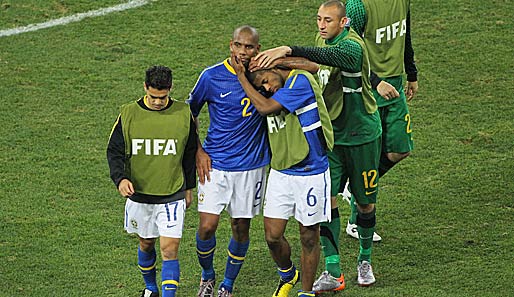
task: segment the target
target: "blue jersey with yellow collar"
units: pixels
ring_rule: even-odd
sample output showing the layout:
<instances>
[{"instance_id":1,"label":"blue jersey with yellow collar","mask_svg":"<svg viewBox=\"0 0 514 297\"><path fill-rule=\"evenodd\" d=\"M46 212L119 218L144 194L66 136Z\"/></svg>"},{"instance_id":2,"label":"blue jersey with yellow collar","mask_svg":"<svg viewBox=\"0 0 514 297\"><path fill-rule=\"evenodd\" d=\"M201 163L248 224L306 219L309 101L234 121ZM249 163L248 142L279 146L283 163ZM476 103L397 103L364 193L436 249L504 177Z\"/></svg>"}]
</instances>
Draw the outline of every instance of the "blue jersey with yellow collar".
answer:
<instances>
[{"instance_id":1,"label":"blue jersey with yellow collar","mask_svg":"<svg viewBox=\"0 0 514 297\"><path fill-rule=\"evenodd\" d=\"M236 73L229 63L229 58L222 62L205 69L200 75L187 101L190 107L194 117L198 117L204 104L207 103L210 121L203 147L212 159L212 167L219 170L230 171L242 171L254 169L269 164L270 156L264 119L257 111L239 83Z\"/></svg>"},{"instance_id":2,"label":"blue jersey with yellow collar","mask_svg":"<svg viewBox=\"0 0 514 297\"><path fill-rule=\"evenodd\" d=\"M272 98L282 105L288 112L296 114L300 123L309 147L309 152L305 159L299 163L287 169L280 170L280 172L291 175L313 175L322 173L327 170L329 165L326 150L325 136L323 135L316 97L311 84L306 76L302 74L290 73L295 75L290 75L285 83L284 87L280 88L276 93L272 95Z\"/></svg>"}]
</instances>

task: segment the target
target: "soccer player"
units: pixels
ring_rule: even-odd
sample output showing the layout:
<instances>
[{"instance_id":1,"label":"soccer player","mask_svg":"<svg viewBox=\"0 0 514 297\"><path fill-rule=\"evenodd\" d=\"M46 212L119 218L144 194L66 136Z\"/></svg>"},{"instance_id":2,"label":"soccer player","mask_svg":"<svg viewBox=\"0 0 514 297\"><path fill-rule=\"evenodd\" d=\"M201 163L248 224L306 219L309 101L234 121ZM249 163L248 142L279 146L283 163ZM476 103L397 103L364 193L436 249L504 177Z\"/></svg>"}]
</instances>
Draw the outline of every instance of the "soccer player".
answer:
<instances>
[{"instance_id":1,"label":"soccer player","mask_svg":"<svg viewBox=\"0 0 514 297\"><path fill-rule=\"evenodd\" d=\"M330 163L332 206L332 222L321 224L321 238L325 259L326 270L314 284L314 291L319 292L343 290L345 286L344 277L340 268L339 244L340 222L336 196L348 178L351 189L356 201L358 211L356 220L358 227L360 246L357 268L359 286L371 286L375 281L371 265L372 239L376 225L375 208L379 176L378 172L382 130L376 102L373 96L369 79L370 66L368 60L368 52L361 37L352 29L346 27L347 21L345 7L340 1L331 0L322 4L318 10L317 21L319 32L316 38L316 47L283 46L265 51L256 56L256 66L265 67L276 59L287 55L304 57L321 64L318 76L320 84L323 88L323 95L331 118L334 131L335 143L333 151L328 153Z\"/></svg>"},{"instance_id":2,"label":"soccer player","mask_svg":"<svg viewBox=\"0 0 514 297\"><path fill-rule=\"evenodd\" d=\"M272 257L276 264L280 278L279 285L272 296L287 297L289 292L299 280L299 273L291 259L291 248L284 234L288 219L294 216L299 224L301 247L302 289L298 291L298 296L314 296L312 288L320 256L319 233L319 223L330 221L330 176L326 151L333 147L333 134L332 127L320 89L312 74L306 71L275 68L268 70L260 70L249 74L249 79L245 75L245 66L233 55L232 62L242 86L256 109L262 114L267 116L268 135L272 153L271 166L266 193L264 212L265 237ZM260 94L254 87L272 95L269 99Z\"/></svg>"},{"instance_id":3,"label":"soccer player","mask_svg":"<svg viewBox=\"0 0 514 297\"><path fill-rule=\"evenodd\" d=\"M409 155L413 147L411 119L407 104L415 95L418 89L417 74L410 34L410 0L387 1L383 0L348 0L346 4L347 12L347 17L351 19L351 27L362 37L368 49L371 68L373 74L371 78L373 93L378 105L383 131L379 172L380 178L394 166ZM352 206L352 214L347 224L346 232L351 236L358 238L355 222L356 209ZM403 78L404 70L407 74L406 93L403 87L404 83Z\"/></svg>"},{"instance_id":4,"label":"soccer player","mask_svg":"<svg viewBox=\"0 0 514 297\"><path fill-rule=\"evenodd\" d=\"M208 105L210 123L204 143L198 146L197 157L197 171L199 176L198 197L199 224L196 237L198 258L202 271L199 291L197 297L214 296L215 276L213 261L216 245L216 233L221 213L225 209L231 218L232 236L228 245L227 258L224 278L219 287L217 296L232 296L234 283L245 259L250 242L249 231L251 218L260 213L262 195L266 180L266 167L269 163L270 156L264 119L251 103L240 84L229 58L222 62L206 69L201 73L187 101L198 124L198 117L204 104ZM248 26L242 26L234 30L230 45L230 52L235 55L245 64L260 51L259 35L255 28Z\"/></svg>"},{"instance_id":5,"label":"soccer player","mask_svg":"<svg viewBox=\"0 0 514 297\"><path fill-rule=\"evenodd\" d=\"M174 297L179 284L180 270L178 256L179 245L182 234L186 209L192 201L192 189L196 186L195 155L197 148L197 137L196 129L188 104L170 99L169 94L172 87L172 71L164 66L153 66L146 70L146 78L144 84L146 95L134 102L123 105L111 133L107 149L107 156L111 177L121 195L127 198L125 208L125 230L129 233L135 233L139 236L138 265L146 285L141 297L159 297L159 291L156 281L156 254L155 247L156 239L159 238L162 261L162 297Z\"/></svg>"}]
</instances>

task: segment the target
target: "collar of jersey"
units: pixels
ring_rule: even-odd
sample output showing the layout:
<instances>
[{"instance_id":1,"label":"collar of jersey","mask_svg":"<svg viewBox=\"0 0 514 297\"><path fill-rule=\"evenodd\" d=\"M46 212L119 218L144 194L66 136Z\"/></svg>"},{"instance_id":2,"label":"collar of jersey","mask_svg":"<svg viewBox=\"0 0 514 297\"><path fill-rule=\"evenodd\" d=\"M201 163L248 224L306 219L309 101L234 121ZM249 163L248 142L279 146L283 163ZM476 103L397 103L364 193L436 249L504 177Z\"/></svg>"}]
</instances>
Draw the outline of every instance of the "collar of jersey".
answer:
<instances>
[{"instance_id":1,"label":"collar of jersey","mask_svg":"<svg viewBox=\"0 0 514 297\"><path fill-rule=\"evenodd\" d=\"M334 38L330 40L326 40L325 43L328 45L334 45L338 43L347 35L349 31L345 28L339 35Z\"/></svg>"},{"instance_id":2,"label":"collar of jersey","mask_svg":"<svg viewBox=\"0 0 514 297\"><path fill-rule=\"evenodd\" d=\"M228 70L233 74L236 75L236 73L232 66L229 63L229 58L228 58L223 62L225 66L227 69Z\"/></svg>"}]
</instances>

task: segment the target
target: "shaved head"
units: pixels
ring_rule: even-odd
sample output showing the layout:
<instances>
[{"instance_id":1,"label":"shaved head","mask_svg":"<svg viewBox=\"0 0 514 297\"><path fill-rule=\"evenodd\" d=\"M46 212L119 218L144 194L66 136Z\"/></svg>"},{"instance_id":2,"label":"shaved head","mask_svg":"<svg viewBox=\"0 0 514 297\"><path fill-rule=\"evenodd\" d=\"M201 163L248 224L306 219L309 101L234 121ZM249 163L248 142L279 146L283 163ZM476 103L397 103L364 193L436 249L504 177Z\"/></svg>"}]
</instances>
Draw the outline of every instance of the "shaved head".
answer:
<instances>
[{"instance_id":1,"label":"shaved head","mask_svg":"<svg viewBox=\"0 0 514 297\"><path fill-rule=\"evenodd\" d=\"M326 2L324 2L321 6L321 7L328 8L336 8L338 12L338 15L341 19L342 18L346 16L346 10L344 5L341 1L337 0L330 0Z\"/></svg>"},{"instance_id":2,"label":"shaved head","mask_svg":"<svg viewBox=\"0 0 514 297\"><path fill-rule=\"evenodd\" d=\"M254 38L252 38L255 44L257 44L259 43L259 39L260 37L258 31L253 27L248 25L244 25L235 29L233 33L232 39L235 40L237 39L239 35L243 34L252 36Z\"/></svg>"}]
</instances>

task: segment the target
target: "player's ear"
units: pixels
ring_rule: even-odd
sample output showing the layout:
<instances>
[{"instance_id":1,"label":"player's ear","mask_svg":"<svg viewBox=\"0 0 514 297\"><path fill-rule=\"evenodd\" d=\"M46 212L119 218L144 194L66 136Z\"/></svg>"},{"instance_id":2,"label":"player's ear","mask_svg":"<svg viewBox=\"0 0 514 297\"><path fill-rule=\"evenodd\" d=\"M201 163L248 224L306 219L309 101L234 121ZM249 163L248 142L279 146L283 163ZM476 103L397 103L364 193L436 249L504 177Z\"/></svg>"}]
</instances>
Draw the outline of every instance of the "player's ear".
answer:
<instances>
[{"instance_id":1,"label":"player's ear","mask_svg":"<svg viewBox=\"0 0 514 297\"><path fill-rule=\"evenodd\" d=\"M261 47L261 44L257 44L257 52L259 52Z\"/></svg>"},{"instance_id":2,"label":"player's ear","mask_svg":"<svg viewBox=\"0 0 514 297\"><path fill-rule=\"evenodd\" d=\"M346 26L348 19L346 16L341 19L340 27L343 28Z\"/></svg>"},{"instance_id":3,"label":"player's ear","mask_svg":"<svg viewBox=\"0 0 514 297\"><path fill-rule=\"evenodd\" d=\"M142 83L144 84L144 90L147 91L147 87L146 82Z\"/></svg>"}]
</instances>

